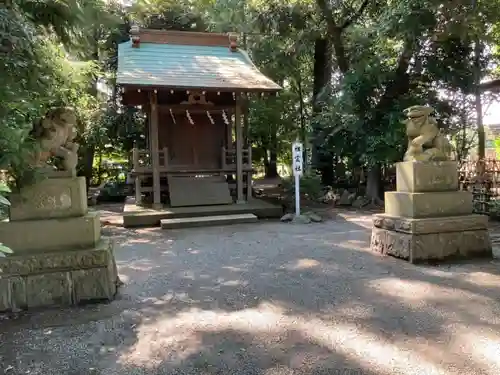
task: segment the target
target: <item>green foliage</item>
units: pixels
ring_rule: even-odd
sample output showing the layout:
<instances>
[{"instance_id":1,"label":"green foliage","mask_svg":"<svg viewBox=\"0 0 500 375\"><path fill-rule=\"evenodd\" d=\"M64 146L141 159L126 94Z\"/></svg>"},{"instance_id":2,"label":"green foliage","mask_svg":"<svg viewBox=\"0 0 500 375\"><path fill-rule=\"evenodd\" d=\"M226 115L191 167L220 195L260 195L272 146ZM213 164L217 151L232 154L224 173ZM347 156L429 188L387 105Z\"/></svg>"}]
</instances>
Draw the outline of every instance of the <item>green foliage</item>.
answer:
<instances>
[{"instance_id":1,"label":"green foliage","mask_svg":"<svg viewBox=\"0 0 500 375\"><path fill-rule=\"evenodd\" d=\"M310 200L316 201L323 197L325 192L321 182L321 177L317 174L310 173L306 173L301 177L300 182L300 194ZM285 197L291 200L295 193L295 180L293 176L291 176L284 179L282 183L284 191Z\"/></svg>"},{"instance_id":2,"label":"green foliage","mask_svg":"<svg viewBox=\"0 0 500 375\"><path fill-rule=\"evenodd\" d=\"M500 217L500 200L496 199L498 200L493 200L489 202L489 207L488 212L490 216L498 220Z\"/></svg>"},{"instance_id":3,"label":"green foliage","mask_svg":"<svg viewBox=\"0 0 500 375\"><path fill-rule=\"evenodd\" d=\"M33 144L26 141L34 121L40 118L51 105L61 101L65 93L58 89L57 84L65 80L60 53L52 40L45 38L38 34L35 25L29 23L27 19L13 9L0 9L0 39L4 48L0 52L0 60L5 68L0 80L0 169L6 169L17 178L24 170L28 169L27 162L29 156L33 151Z\"/></svg>"},{"instance_id":4,"label":"green foliage","mask_svg":"<svg viewBox=\"0 0 500 375\"><path fill-rule=\"evenodd\" d=\"M327 142L321 142L324 150L340 156L359 160L369 165L400 160L405 146L404 128L401 122L403 109L414 104L427 104L435 106L440 126L447 132L454 133L458 127L456 117L461 105L454 99L454 93L465 95L473 92L474 78L473 40L463 31L472 28L486 41L487 31L471 20L465 19L460 11L468 10L466 4L461 3L456 7L444 7L442 2L420 0L415 2L395 1L388 6L369 9L367 16L377 15L371 21L359 22L343 33L344 45L349 63L349 70L343 73L330 89L322 111L313 121L318 137ZM486 73L491 56L484 52L481 58L482 75ZM494 10L490 9L489 18L484 15L483 20L492 19L491 14ZM446 90L448 97L441 95Z\"/></svg>"},{"instance_id":5,"label":"green foliage","mask_svg":"<svg viewBox=\"0 0 500 375\"><path fill-rule=\"evenodd\" d=\"M37 27L42 31L44 36L52 37L54 34L64 43L67 45L71 44L71 40L75 37L77 30L76 25L83 21L83 16L81 4L78 0L12 0L13 7L18 13L23 15L29 23Z\"/></svg>"},{"instance_id":6,"label":"green foliage","mask_svg":"<svg viewBox=\"0 0 500 375\"><path fill-rule=\"evenodd\" d=\"M98 148L110 151L122 151L126 153L130 152L136 143L139 148L145 147L144 141L145 125L145 118L142 112L138 109L133 107L125 108L110 105L100 116L96 124L89 135L89 142L93 142Z\"/></svg>"},{"instance_id":7,"label":"green foliage","mask_svg":"<svg viewBox=\"0 0 500 375\"><path fill-rule=\"evenodd\" d=\"M3 182L0 182L0 218L4 216L6 212L6 211L10 205L10 203L5 196L11 192L7 185ZM8 254L12 253L12 250L1 243L0 244L0 257L4 257L6 255L4 254Z\"/></svg>"},{"instance_id":8,"label":"green foliage","mask_svg":"<svg viewBox=\"0 0 500 375\"><path fill-rule=\"evenodd\" d=\"M7 184L3 182L0 182L0 210L4 210L10 206L10 202L9 201L6 197L6 195L10 193L11 191ZM0 212L4 213L4 211L0 211Z\"/></svg>"},{"instance_id":9,"label":"green foliage","mask_svg":"<svg viewBox=\"0 0 500 375\"><path fill-rule=\"evenodd\" d=\"M28 161L34 146L28 137L33 123L54 105L71 105L77 109L83 166L94 154L112 153L125 155L135 143L142 147L145 120L139 109L125 109L120 104L115 82L117 44L126 40L132 21L150 28L241 33L239 43L263 72L282 86L283 90L277 98L249 96L249 129L255 153L268 166L280 161L289 163L290 145L297 137L308 146L313 141L320 146L319 152L357 166L391 163L401 158L406 144L402 123L402 109L415 104L430 104L436 108L439 124L465 154L473 143L466 129L474 126L472 97L477 79L493 73L499 57L497 43L500 32L500 0L477 1L473 9L471 0L455 0L447 3L435 0L395 0L388 2L372 1L359 13L363 0L339 1L328 9L332 1L310 0L166 0L139 0L126 7L116 0L11 0L8 6L0 9L0 60L4 69L0 79L0 168L8 168L18 181L30 174ZM314 46L318 38L326 38L329 49L323 72L329 85L321 88L321 102L315 102L312 94L318 90L318 77L314 75L316 59ZM111 88L111 97L98 91L98 85L105 83Z\"/></svg>"},{"instance_id":10,"label":"green foliage","mask_svg":"<svg viewBox=\"0 0 500 375\"><path fill-rule=\"evenodd\" d=\"M58 0L42 1L19 0L11 2L10 7L0 8L0 60L5 69L0 78L0 169L6 169L18 186L32 182L36 177L30 165L30 160L36 147L29 135L34 123L44 116L49 108L59 106L71 106L76 109L79 129L79 142L85 146L87 135L94 132L93 127L99 114L102 101L97 89L97 83L106 73L101 69L109 55L103 54L103 60L100 60L100 52L114 45L107 40L118 38L122 7L117 8L115 3L102 0L81 1L77 0Z\"/></svg>"},{"instance_id":11,"label":"green foliage","mask_svg":"<svg viewBox=\"0 0 500 375\"><path fill-rule=\"evenodd\" d=\"M0 257L5 257L5 254L11 254L14 252L10 248L6 246L1 243L0 244Z\"/></svg>"}]
</instances>

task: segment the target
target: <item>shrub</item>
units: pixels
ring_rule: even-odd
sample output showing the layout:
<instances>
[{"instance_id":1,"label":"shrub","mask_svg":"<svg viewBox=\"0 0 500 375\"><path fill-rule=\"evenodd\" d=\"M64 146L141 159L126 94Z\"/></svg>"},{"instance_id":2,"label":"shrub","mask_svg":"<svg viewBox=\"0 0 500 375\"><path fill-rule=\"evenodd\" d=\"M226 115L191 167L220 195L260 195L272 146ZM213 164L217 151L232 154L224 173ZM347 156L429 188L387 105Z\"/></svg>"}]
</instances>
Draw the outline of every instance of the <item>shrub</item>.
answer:
<instances>
[{"instance_id":1,"label":"shrub","mask_svg":"<svg viewBox=\"0 0 500 375\"><path fill-rule=\"evenodd\" d=\"M316 201L323 197L325 193L323 185L321 183L321 177L316 174L306 174L301 177L300 182L300 191L301 195L311 200ZM295 180L293 176L287 178L283 180L283 186L286 197L291 199L295 192Z\"/></svg>"},{"instance_id":2,"label":"shrub","mask_svg":"<svg viewBox=\"0 0 500 375\"><path fill-rule=\"evenodd\" d=\"M500 200L493 200L489 202L489 211L490 217L497 219L500 218Z\"/></svg>"},{"instance_id":3,"label":"shrub","mask_svg":"<svg viewBox=\"0 0 500 375\"><path fill-rule=\"evenodd\" d=\"M10 193L10 189L9 188L5 183L1 182L0 183L0 216L3 216L6 212L8 208L10 205L10 203L6 197L6 195ZM4 246L1 242L0 244L0 257L5 257L5 254L9 254L12 253L12 250L6 246Z\"/></svg>"}]
</instances>

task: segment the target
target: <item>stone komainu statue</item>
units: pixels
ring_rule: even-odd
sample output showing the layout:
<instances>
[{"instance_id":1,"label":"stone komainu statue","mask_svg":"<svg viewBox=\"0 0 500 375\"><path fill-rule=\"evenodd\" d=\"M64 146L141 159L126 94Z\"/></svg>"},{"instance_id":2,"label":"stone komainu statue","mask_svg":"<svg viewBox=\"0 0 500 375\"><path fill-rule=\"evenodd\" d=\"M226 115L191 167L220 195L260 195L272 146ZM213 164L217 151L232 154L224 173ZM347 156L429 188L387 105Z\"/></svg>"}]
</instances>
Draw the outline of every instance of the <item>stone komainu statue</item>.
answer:
<instances>
[{"instance_id":1,"label":"stone komainu statue","mask_svg":"<svg viewBox=\"0 0 500 375\"><path fill-rule=\"evenodd\" d=\"M39 146L35 156L35 166L41 168L48 168L47 163L50 157L55 157L61 160L61 169L72 175L76 175L76 168L78 161L78 151L79 145L73 141L77 135L75 127L77 122L76 115L74 109L67 107L59 107L50 110L42 120L35 124L32 134Z\"/></svg>"},{"instance_id":2,"label":"stone komainu statue","mask_svg":"<svg viewBox=\"0 0 500 375\"><path fill-rule=\"evenodd\" d=\"M435 119L430 115L435 110L431 107L425 106L412 106L404 111L407 118L404 122L406 126L406 133L408 137L408 148L404 157L404 161L441 161L452 160L453 148L446 137L442 134Z\"/></svg>"}]
</instances>

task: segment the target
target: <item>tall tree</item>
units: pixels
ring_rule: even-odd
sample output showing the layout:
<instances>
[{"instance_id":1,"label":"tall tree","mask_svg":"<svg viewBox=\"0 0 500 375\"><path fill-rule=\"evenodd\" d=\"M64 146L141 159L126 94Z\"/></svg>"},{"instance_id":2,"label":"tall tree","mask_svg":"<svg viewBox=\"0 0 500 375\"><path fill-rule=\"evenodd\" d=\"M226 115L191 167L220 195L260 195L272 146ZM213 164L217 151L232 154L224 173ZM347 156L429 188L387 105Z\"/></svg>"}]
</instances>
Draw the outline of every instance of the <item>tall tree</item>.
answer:
<instances>
[{"instance_id":1,"label":"tall tree","mask_svg":"<svg viewBox=\"0 0 500 375\"><path fill-rule=\"evenodd\" d=\"M406 106L423 102L437 106L444 115L441 121L443 125L451 107L447 101L439 96L439 90L445 87L471 89L471 58L468 40L464 36L466 21L461 12L468 7L464 2L456 1L445 5L441 2L431 0L395 1L385 4L373 1L358 1L352 6L341 6L334 9L328 1L316 0L325 20L328 37L334 58L333 88L326 116L322 116L323 124L323 134L328 133L332 137L349 133L357 145L357 154L369 167L367 194L376 202L380 196L380 168L383 163L397 160L402 154L403 129L399 123L400 111ZM456 69L450 72L450 61ZM333 148L338 143L332 140ZM452 57L452 52L458 54Z\"/></svg>"}]
</instances>

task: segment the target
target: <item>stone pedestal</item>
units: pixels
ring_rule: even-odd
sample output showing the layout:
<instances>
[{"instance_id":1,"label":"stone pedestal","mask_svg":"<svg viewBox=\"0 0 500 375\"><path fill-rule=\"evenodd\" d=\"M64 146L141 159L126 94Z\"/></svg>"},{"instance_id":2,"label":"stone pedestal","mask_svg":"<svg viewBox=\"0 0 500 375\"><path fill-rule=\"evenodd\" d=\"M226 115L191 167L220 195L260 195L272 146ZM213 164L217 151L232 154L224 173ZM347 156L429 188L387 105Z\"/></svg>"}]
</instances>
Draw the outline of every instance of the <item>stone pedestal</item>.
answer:
<instances>
[{"instance_id":1,"label":"stone pedestal","mask_svg":"<svg viewBox=\"0 0 500 375\"><path fill-rule=\"evenodd\" d=\"M0 258L0 312L56 305L71 305L100 300L112 300L116 294L118 278L113 251L113 243L107 239L102 239L98 213L88 212L85 181L83 177L48 178L35 185L27 188L11 197L10 221L0 223L0 242L13 249L15 253L5 258Z\"/></svg>"},{"instance_id":2,"label":"stone pedestal","mask_svg":"<svg viewBox=\"0 0 500 375\"><path fill-rule=\"evenodd\" d=\"M371 243L372 250L408 260L412 263L443 260L449 258L492 257L492 249L488 229L488 216L472 214L472 194L468 192L458 191L457 162L448 161L446 162L403 162L397 164L397 191L385 193L385 213L374 215Z\"/></svg>"}]
</instances>

